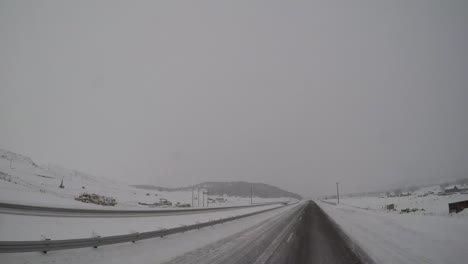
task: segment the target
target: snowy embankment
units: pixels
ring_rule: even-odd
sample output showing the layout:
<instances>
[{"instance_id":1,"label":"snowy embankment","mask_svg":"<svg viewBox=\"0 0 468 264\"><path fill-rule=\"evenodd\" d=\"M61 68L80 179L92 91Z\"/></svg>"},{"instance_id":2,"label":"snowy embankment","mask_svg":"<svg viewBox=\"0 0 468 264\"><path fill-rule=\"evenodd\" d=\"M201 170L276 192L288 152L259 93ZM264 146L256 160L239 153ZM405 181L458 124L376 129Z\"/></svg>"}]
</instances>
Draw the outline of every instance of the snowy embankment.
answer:
<instances>
[{"instance_id":1,"label":"snowy embankment","mask_svg":"<svg viewBox=\"0 0 468 264\"><path fill-rule=\"evenodd\" d=\"M352 198L340 200L341 205L334 205L318 202L320 206L355 242L363 248L376 263L423 263L428 264L451 263L455 264L464 263L468 260L468 253L467 249L468 241L468 213L466 209L454 217L435 213L443 211L438 207L427 207L429 212L406 213L402 214L395 212L387 212L381 209L381 199L387 198L367 197L362 199L360 204L357 199ZM415 200L408 204L402 203L401 207L414 207L413 205L430 204L431 200L426 195L424 203L419 200ZM408 198L402 201L410 201Z\"/></svg>"}]
</instances>

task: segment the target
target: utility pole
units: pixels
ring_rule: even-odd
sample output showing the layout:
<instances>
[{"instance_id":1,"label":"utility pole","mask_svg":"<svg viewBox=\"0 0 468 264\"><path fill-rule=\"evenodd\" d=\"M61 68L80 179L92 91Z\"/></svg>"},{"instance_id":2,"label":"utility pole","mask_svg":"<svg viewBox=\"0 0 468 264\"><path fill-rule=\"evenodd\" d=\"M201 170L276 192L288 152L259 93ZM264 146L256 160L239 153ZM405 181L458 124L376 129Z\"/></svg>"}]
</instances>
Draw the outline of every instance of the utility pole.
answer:
<instances>
[{"instance_id":1,"label":"utility pole","mask_svg":"<svg viewBox=\"0 0 468 264\"><path fill-rule=\"evenodd\" d=\"M251 186L250 190L251 194L251 205L253 205L253 189Z\"/></svg>"},{"instance_id":2,"label":"utility pole","mask_svg":"<svg viewBox=\"0 0 468 264\"><path fill-rule=\"evenodd\" d=\"M336 183L337 195L337 204L339 204L339 191L338 182Z\"/></svg>"},{"instance_id":3,"label":"utility pole","mask_svg":"<svg viewBox=\"0 0 468 264\"><path fill-rule=\"evenodd\" d=\"M198 186L197 187L197 198L198 206L196 207L200 207L200 202L199 204L200 200L199 198L200 190Z\"/></svg>"},{"instance_id":4,"label":"utility pole","mask_svg":"<svg viewBox=\"0 0 468 264\"><path fill-rule=\"evenodd\" d=\"M205 207L205 191L204 190L202 191L203 197L203 207Z\"/></svg>"},{"instance_id":5,"label":"utility pole","mask_svg":"<svg viewBox=\"0 0 468 264\"><path fill-rule=\"evenodd\" d=\"M209 207L209 190L207 190L207 207Z\"/></svg>"},{"instance_id":6,"label":"utility pole","mask_svg":"<svg viewBox=\"0 0 468 264\"><path fill-rule=\"evenodd\" d=\"M192 197L192 203L191 205L193 208L194 204L194 189L192 186L192 195L191 199Z\"/></svg>"}]
</instances>

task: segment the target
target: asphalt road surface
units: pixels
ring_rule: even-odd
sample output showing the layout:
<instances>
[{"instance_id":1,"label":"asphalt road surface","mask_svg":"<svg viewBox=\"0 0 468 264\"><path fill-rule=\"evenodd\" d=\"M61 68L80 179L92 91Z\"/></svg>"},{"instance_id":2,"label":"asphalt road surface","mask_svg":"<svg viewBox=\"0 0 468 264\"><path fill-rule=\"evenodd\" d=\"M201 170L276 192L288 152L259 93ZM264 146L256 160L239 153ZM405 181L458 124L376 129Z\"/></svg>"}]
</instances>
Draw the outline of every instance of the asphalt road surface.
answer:
<instances>
[{"instance_id":1,"label":"asphalt road surface","mask_svg":"<svg viewBox=\"0 0 468 264\"><path fill-rule=\"evenodd\" d=\"M219 241L171 260L167 264L188 264L192 263L209 264L254 264L313 263L350 264L373 263L361 249L349 242L348 238L341 231L314 202L307 202L269 220Z\"/></svg>"}]
</instances>

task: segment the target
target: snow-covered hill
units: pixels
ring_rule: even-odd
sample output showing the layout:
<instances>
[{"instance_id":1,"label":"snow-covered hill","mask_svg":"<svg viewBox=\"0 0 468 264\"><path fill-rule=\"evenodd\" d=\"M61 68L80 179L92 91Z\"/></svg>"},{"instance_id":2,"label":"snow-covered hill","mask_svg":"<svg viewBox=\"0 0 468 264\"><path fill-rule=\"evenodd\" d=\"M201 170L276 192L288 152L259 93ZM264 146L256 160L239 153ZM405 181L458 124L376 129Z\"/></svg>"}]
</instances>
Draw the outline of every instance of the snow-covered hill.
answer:
<instances>
[{"instance_id":1,"label":"snow-covered hill","mask_svg":"<svg viewBox=\"0 0 468 264\"><path fill-rule=\"evenodd\" d=\"M167 199L173 203L192 204L192 190L183 189L176 191L164 191L139 189L126 183L88 174L77 170L69 169L50 164L38 165L31 158L6 150L0 149L0 202L6 202L37 205L74 207L79 208L90 207L103 209L106 207L81 202L74 199L84 192L113 197L118 201L116 207L125 208L149 208L138 203L154 204L162 199ZM210 206L229 206L250 204L250 197L223 196L227 201L210 204ZM274 199L254 197L254 202L258 203L275 201L288 199L279 197ZM198 201L195 196L194 207L198 206ZM202 206L202 195L200 195L200 206ZM211 198L222 197L211 195ZM62 181L64 188L60 188Z\"/></svg>"}]
</instances>

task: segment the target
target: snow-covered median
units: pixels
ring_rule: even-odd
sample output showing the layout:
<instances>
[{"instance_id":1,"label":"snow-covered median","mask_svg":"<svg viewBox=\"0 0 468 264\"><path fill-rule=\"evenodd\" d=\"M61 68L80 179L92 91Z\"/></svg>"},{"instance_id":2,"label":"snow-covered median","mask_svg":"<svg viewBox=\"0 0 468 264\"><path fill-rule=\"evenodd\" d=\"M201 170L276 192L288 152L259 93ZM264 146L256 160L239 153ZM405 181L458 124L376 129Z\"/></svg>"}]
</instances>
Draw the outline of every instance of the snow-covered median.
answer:
<instances>
[{"instance_id":1,"label":"snow-covered median","mask_svg":"<svg viewBox=\"0 0 468 264\"><path fill-rule=\"evenodd\" d=\"M0 214L0 236L2 241L16 241L39 240L47 238L55 240L60 239L88 238L98 236L108 236L152 231L162 229L166 229L221 219L230 217L278 207L282 205L277 204L273 205L222 211L184 215L163 216L145 217L125 217L113 218L105 217L101 218L97 217L53 217L24 215L4 214Z\"/></svg>"},{"instance_id":2,"label":"snow-covered median","mask_svg":"<svg viewBox=\"0 0 468 264\"><path fill-rule=\"evenodd\" d=\"M20 253L9 253L1 254L0 259L0 263L44 263L61 263L74 264L83 263L120 264L135 263L142 264L149 263L153 264L164 263L175 257L182 255L230 236L247 229L260 225L267 221L272 221L281 217L286 213L291 213L292 208L295 208L301 204L294 204L274 210L223 224L161 238L156 238L139 241L135 243L124 243L100 247L98 249L88 248L54 251L44 254L40 252Z\"/></svg>"}]
</instances>

